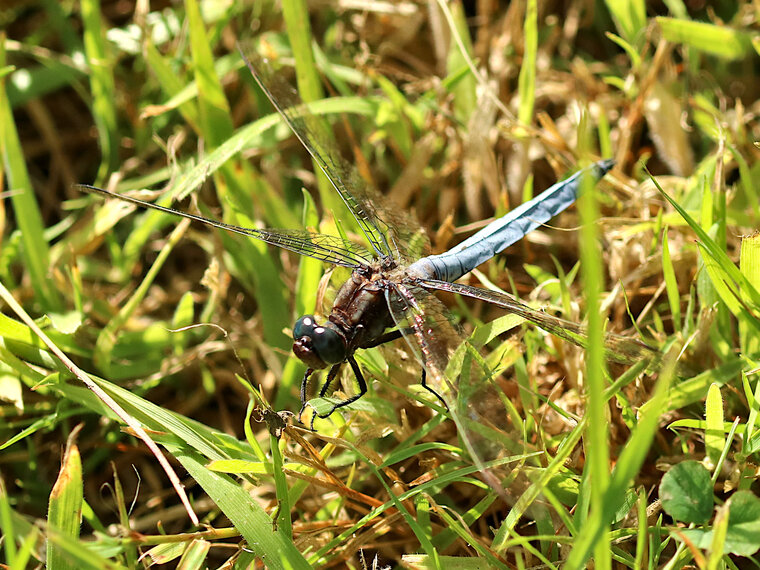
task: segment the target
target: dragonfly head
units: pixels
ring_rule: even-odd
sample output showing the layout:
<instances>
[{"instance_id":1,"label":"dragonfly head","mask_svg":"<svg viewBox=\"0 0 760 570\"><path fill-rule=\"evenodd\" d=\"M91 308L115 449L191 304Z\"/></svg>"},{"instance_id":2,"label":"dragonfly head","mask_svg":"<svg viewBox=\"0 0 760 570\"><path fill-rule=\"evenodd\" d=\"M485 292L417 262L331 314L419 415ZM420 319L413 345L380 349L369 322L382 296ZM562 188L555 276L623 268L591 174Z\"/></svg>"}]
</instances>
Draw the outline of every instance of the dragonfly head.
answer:
<instances>
[{"instance_id":1,"label":"dragonfly head","mask_svg":"<svg viewBox=\"0 0 760 570\"><path fill-rule=\"evenodd\" d=\"M294 354L312 369L321 369L344 361L347 356L346 338L334 323L328 321L323 325L319 325L313 315L305 315L298 319L293 328L294 343L293 348Z\"/></svg>"}]
</instances>

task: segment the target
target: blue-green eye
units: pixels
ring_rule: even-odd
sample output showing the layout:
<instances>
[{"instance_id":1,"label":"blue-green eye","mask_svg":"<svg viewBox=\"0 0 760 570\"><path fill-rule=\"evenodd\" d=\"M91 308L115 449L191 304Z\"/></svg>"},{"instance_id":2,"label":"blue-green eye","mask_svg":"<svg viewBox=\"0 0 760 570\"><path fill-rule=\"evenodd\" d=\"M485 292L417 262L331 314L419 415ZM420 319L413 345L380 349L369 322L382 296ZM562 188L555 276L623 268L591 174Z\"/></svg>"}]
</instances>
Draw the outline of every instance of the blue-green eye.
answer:
<instances>
[{"instance_id":1,"label":"blue-green eye","mask_svg":"<svg viewBox=\"0 0 760 570\"><path fill-rule=\"evenodd\" d=\"M346 348L342 337L334 329L319 326L314 328L311 337L314 350L321 360L328 364L336 364L345 360L346 356Z\"/></svg>"},{"instance_id":2,"label":"blue-green eye","mask_svg":"<svg viewBox=\"0 0 760 570\"><path fill-rule=\"evenodd\" d=\"M313 315L304 315L297 320L293 328L293 338L297 340L304 337L304 336L311 337L314 329L318 326Z\"/></svg>"}]
</instances>

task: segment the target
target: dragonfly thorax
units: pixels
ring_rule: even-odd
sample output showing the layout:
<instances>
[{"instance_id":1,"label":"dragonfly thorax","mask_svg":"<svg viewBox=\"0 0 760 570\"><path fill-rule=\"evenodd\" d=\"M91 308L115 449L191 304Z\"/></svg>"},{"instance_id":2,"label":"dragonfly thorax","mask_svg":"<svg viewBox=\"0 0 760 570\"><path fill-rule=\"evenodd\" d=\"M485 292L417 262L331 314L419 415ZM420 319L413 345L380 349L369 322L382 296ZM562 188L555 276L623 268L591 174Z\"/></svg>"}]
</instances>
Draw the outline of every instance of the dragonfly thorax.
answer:
<instances>
[{"instance_id":1,"label":"dragonfly thorax","mask_svg":"<svg viewBox=\"0 0 760 570\"><path fill-rule=\"evenodd\" d=\"M336 364L345 360L347 355L347 342L344 334L334 323L327 321L322 325L318 324L313 315L305 315L297 320L293 328L293 335L294 339L293 350L294 354L308 366L313 369L321 369Z\"/></svg>"},{"instance_id":2,"label":"dragonfly thorax","mask_svg":"<svg viewBox=\"0 0 760 570\"><path fill-rule=\"evenodd\" d=\"M398 261L391 256L387 255L381 258L379 265L382 271L390 271L398 267Z\"/></svg>"}]
</instances>

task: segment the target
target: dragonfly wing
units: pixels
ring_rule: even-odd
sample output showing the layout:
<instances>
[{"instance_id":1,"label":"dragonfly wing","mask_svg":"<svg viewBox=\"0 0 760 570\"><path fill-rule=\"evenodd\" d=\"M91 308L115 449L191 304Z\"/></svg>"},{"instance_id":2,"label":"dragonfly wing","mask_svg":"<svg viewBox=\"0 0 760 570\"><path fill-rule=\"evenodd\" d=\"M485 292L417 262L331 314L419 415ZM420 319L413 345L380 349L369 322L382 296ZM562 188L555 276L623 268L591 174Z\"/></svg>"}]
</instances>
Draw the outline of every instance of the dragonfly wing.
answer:
<instances>
[{"instance_id":1,"label":"dragonfly wing","mask_svg":"<svg viewBox=\"0 0 760 570\"><path fill-rule=\"evenodd\" d=\"M143 208L157 210L178 217L186 218L203 224L230 232L254 238L275 246L306 256L312 257L331 264L353 268L371 263L373 256L364 248L335 236L300 230L257 229L238 226L141 200L127 194L119 194L90 185L77 185L80 190L90 193L96 193L131 203Z\"/></svg>"},{"instance_id":2,"label":"dragonfly wing","mask_svg":"<svg viewBox=\"0 0 760 570\"><path fill-rule=\"evenodd\" d=\"M318 259L331 264L352 268L370 264L374 256L365 248L357 244L346 241L336 236L300 230L263 229L255 231L259 234L254 236L270 244L304 255Z\"/></svg>"},{"instance_id":3,"label":"dragonfly wing","mask_svg":"<svg viewBox=\"0 0 760 570\"><path fill-rule=\"evenodd\" d=\"M451 322L446 308L435 296L417 284L391 282L386 289L386 299L395 323L401 331L412 352L425 369L428 383L446 403L458 429L464 452L473 462L491 487L504 495L503 467L519 459L513 455L524 453L524 445L517 429L510 428L510 415L506 408L508 400L501 390L484 360L475 348L462 336Z\"/></svg>"},{"instance_id":4,"label":"dragonfly wing","mask_svg":"<svg viewBox=\"0 0 760 570\"><path fill-rule=\"evenodd\" d=\"M366 182L360 178L355 168L345 161L333 142L324 135L326 127L320 119L311 114L301 100L296 90L261 57L252 49L244 49L239 45L240 52L256 82L291 130L320 167L353 215L377 256L395 256L410 238L406 235L409 228L413 228L415 234L420 225L399 208L382 207L385 201L377 192L370 190ZM391 237L390 242L386 236L386 232Z\"/></svg>"},{"instance_id":5,"label":"dragonfly wing","mask_svg":"<svg viewBox=\"0 0 760 570\"><path fill-rule=\"evenodd\" d=\"M386 299L394 322L404 336L418 360L425 368L433 383L447 392L456 390L446 375L446 370L452 355L462 341L461 337L449 319L446 309L439 300L420 287L392 282L389 282L386 291Z\"/></svg>"},{"instance_id":6,"label":"dragonfly wing","mask_svg":"<svg viewBox=\"0 0 760 570\"><path fill-rule=\"evenodd\" d=\"M430 279L413 280L418 285L427 289L446 291L466 296L490 303L519 316L553 335L585 348L588 340L585 328L581 325L533 309L521 302L511 295L504 292L489 290L462 284ZM607 357L611 360L627 364L632 364L642 360L655 360L659 354L657 350L636 339L629 338L607 332L604 339Z\"/></svg>"}]
</instances>

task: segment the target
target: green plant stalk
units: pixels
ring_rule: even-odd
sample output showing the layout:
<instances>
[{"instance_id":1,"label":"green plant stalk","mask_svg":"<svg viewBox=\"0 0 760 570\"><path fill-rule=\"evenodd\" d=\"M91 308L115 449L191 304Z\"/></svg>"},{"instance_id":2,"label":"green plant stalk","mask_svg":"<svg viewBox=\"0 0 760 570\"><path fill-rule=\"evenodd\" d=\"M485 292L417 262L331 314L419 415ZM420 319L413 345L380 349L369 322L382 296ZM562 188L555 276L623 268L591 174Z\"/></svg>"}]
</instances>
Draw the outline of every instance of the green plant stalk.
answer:
<instances>
[{"instance_id":1,"label":"green plant stalk","mask_svg":"<svg viewBox=\"0 0 760 570\"><path fill-rule=\"evenodd\" d=\"M113 486L114 500L116 504L116 508L119 518L120 525L126 534L130 534L131 528L129 512L123 488L118 473L114 473L114 484ZM125 549L124 556L127 565L132 569L136 566L138 555L137 549L134 545L130 545Z\"/></svg>"},{"instance_id":2,"label":"green plant stalk","mask_svg":"<svg viewBox=\"0 0 760 570\"><path fill-rule=\"evenodd\" d=\"M286 476L283 470L283 457L279 446L280 442L279 438L270 433L270 451L272 460L273 474L278 504L276 520L277 529L285 536L292 540L293 538L293 530L291 518L291 505L289 501L289 493Z\"/></svg>"},{"instance_id":3,"label":"green plant stalk","mask_svg":"<svg viewBox=\"0 0 760 570\"><path fill-rule=\"evenodd\" d=\"M634 568L643 568L648 567L644 560L645 552L647 552L648 533L647 510L647 491L642 487L638 490L637 513L637 536Z\"/></svg>"},{"instance_id":4,"label":"green plant stalk","mask_svg":"<svg viewBox=\"0 0 760 570\"><path fill-rule=\"evenodd\" d=\"M600 305L600 294L603 284L600 246L597 225L599 210L593 191L593 181L588 177L582 185L579 207L582 222L580 240L581 273L585 296L588 322L588 344L586 358L586 391L588 426L584 439L585 447L590 467L588 471L591 480L590 511L601 512L604 508L604 496L609 483L609 438L604 382L606 375L603 338L604 326ZM601 532L595 547L595 567L608 569L611 565L611 552L607 532Z\"/></svg>"}]
</instances>

